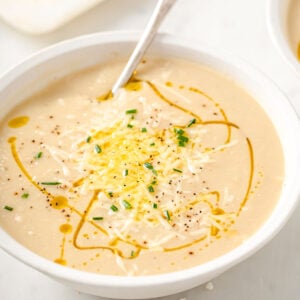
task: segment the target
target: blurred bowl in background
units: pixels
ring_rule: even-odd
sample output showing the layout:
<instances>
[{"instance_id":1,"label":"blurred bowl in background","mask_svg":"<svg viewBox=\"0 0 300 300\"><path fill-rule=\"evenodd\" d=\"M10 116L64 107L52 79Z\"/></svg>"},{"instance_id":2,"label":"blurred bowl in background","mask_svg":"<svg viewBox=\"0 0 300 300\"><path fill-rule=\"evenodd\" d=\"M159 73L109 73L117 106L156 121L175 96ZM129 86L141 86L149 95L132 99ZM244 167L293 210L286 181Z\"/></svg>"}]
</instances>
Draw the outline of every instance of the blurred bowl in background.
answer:
<instances>
[{"instance_id":1,"label":"blurred bowl in background","mask_svg":"<svg viewBox=\"0 0 300 300\"><path fill-rule=\"evenodd\" d=\"M267 23L270 35L276 47L282 56L285 60L293 69L297 71L298 75L300 74L300 62L297 58L297 50L294 44L291 40L289 27L288 24L288 19L291 12L291 4L293 0L269 0L267 8ZM300 41L300 35L299 38L298 44ZM300 20L300 14L299 17Z\"/></svg>"},{"instance_id":2,"label":"blurred bowl in background","mask_svg":"<svg viewBox=\"0 0 300 300\"><path fill-rule=\"evenodd\" d=\"M13 27L26 33L33 34L42 34L52 32L95 6L105 0L78 0L74 1L54 0L43 0L45 1L28 0L24 1L20 0L15 0L13 1L0 1L0 17L6 22Z\"/></svg>"}]
</instances>

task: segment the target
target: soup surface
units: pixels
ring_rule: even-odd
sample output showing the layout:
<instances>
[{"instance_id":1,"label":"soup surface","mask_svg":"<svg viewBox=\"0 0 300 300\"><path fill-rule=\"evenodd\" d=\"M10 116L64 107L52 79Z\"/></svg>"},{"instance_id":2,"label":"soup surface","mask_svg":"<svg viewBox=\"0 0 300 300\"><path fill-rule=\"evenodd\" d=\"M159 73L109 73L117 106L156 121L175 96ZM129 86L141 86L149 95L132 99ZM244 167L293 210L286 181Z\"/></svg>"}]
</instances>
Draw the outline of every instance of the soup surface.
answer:
<instances>
[{"instance_id":1,"label":"soup surface","mask_svg":"<svg viewBox=\"0 0 300 300\"><path fill-rule=\"evenodd\" d=\"M174 271L199 265L223 254L238 246L256 231L268 217L279 197L283 179L284 165L281 145L272 124L264 112L251 96L232 80L201 65L178 59L149 58L141 64L133 79L113 97L100 96L107 94L125 62L116 60L62 79L13 109L2 122L0 130L0 177L0 222L2 227L18 241L36 253L60 264L86 271L118 275L147 275Z\"/></svg>"},{"instance_id":2,"label":"soup surface","mask_svg":"<svg viewBox=\"0 0 300 300\"><path fill-rule=\"evenodd\" d=\"M299 61L300 59L300 0L291 0L290 3L287 16L287 29L289 41L291 46L292 50L298 59Z\"/></svg>"}]
</instances>

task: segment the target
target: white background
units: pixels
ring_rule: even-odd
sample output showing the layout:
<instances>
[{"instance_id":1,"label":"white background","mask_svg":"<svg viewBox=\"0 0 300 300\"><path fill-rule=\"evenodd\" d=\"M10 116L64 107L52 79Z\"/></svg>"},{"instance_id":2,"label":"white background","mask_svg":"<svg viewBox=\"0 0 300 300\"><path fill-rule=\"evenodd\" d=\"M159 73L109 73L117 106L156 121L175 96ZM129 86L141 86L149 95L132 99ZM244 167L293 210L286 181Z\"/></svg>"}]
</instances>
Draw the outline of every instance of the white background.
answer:
<instances>
[{"instance_id":1,"label":"white background","mask_svg":"<svg viewBox=\"0 0 300 300\"><path fill-rule=\"evenodd\" d=\"M289 97L300 114L300 76L291 69L280 56L272 43L266 27L266 16L267 0L178 0L162 26L160 31L169 33L214 47L224 49L245 59L271 77ZM211 291L202 286L179 294L162 298L166 300L178 300L183 297L189 300L199 299L216 300L247 299L266 300L299 299L300 269L300 207L298 207L290 221L274 240L252 257L213 280L214 289ZM30 36L16 31L0 21L0 74L38 50L54 43L80 35L99 31L122 30L142 30L155 4L155 0L107 0L94 9L53 33L40 36ZM56 282L20 263L0 250L0 300L70 300L93 300L102 298L82 294Z\"/></svg>"}]
</instances>

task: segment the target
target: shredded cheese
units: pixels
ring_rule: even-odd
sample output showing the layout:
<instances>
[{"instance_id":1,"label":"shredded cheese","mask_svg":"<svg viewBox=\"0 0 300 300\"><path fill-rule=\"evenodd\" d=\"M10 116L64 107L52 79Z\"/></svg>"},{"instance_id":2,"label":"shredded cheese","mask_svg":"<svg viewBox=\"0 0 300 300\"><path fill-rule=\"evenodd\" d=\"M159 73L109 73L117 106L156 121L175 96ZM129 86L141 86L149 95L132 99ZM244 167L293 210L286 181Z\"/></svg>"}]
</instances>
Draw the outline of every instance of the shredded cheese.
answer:
<instances>
[{"instance_id":1,"label":"shredded cheese","mask_svg":"<svg viewBox=\"0 0 300 300\"><path fill-rule=\"evenodd\" d=\"M219 216L214 216L212 211L216 203L211 196L205 194L199 195L194 200L182 200L182 196L193 198L188 191L183 190L182 182L188 181L191 174L199 174L201 167L212 162L211 154L235 145L233 143L208 151L203 149L201 145L203 135L206 131L201 124L195 124L190 128L185 128L184 132L192 140L181 148L176 139L176 125L163 129L152 129L141 133L142 124L137 120L128 116L119 119L112 125L93 132L91 142L79 142L75 159L80 172L87 175L77 182L76 188L84 192L98 191L98 199L101 203L100 208L109 216L111 228L109 235L124 240L138 232L144 232L143 238L147 243L148 249L163 249L165 245L176 237L178 242L172 242L175 248L184 241L190 243L197 237L213 234L222 229L223 225L228 223L231 219L227 214L222 215L222 225ZM126 209L121 205L125 199L131 206ZM118 206L118 212L114 212L110 209L112 204ZM186 219L193 215L192 221L186 227ZM94 151L95 144L101 147L101 152ZM158 200L157 209L153 209L152 204ZM170 216L170 221L165 215L166 210ZM175 168L182 172L174 172ZM111 191L113 197L108 196ZM140 239L139 244L143 243Z\"/></svg>"}]
</instances>

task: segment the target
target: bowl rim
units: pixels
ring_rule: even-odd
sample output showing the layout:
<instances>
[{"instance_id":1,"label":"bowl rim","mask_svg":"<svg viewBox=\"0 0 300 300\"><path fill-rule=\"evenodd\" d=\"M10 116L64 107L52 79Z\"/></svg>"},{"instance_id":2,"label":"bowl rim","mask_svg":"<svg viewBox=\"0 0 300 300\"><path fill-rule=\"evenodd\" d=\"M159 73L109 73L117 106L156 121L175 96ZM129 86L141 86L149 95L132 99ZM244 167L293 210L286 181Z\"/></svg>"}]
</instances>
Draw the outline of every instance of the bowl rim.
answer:
<instances>
[{"instance_id":1,"label":"bowl rim","mask_svg":"<svg viewBox=\"0 0 300 300\"><path fill-rule=\"evenodd\" d=\"M118 287L143 287L160 286L169 283L174 283L182 281L196 279L200 276L211 274L219 274L230 267L247 258L262 247L276 235L286 222L296 207L300 193L300 187L297 183L297 178L292 178L294 184L290 184L289 194L293 200L289 202L284 211L280 214L281 218L276 220L275 225L268 229L267 234L263 230L268 222L274 214L275 208L264 224L242 244L230 251L212 260L198 266L178 271L154 275L138 276L128 277L124 276L106 275L82 271L64 267L57 264L32 252L17 242L2 229L0 227L0 248L24 263L50 276L66 281L93 286ZM64 41L44 49L32 55L16 66L4 73L0 79L0 91L20 76L24 74L40 64L45 63L50 59L57 56L66 54L71 51L90 46L94 46L105 43L137 41L140 33L133 31L109 31L111 32L96 33L83 36ZM294 141L300 154L300 125L299 120L294 110L285 95L281 92L279 87L272 80L252 66L234 55L189 41L166 34L158 34L155 40L155 42L199 51L216 59L223 62L227 65L233 65L246 74L251 73L257 76L257 81L262 83L266 82L281 95L282 102L286 109L290 114L289 122L293 124L292 128L292 132L298 138ZM295 165L300 169L300 156L298 155ZM280 196L278 203L282 201Z\"/></svg>"},{"instance_id":2,"label":"bowl rim","mask_svg":"<svg viewBox=\"0 0 300 300\"><path fill-rule=\"evenodd\" d=\"M300 77L300 63L295 56L290 47L287 38L286 34L284 33L284 29L281 22L283 21L281 17L281 6L284 1L290 2L292 0L267 0L267 7L266 12L267 16L266 19L268 31L272 41L275 45L277 49L281 56L296 73Z\"/></svg>"}]
</instances>

